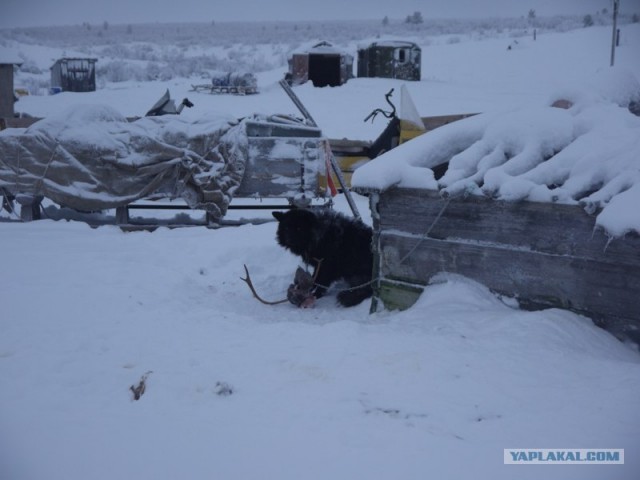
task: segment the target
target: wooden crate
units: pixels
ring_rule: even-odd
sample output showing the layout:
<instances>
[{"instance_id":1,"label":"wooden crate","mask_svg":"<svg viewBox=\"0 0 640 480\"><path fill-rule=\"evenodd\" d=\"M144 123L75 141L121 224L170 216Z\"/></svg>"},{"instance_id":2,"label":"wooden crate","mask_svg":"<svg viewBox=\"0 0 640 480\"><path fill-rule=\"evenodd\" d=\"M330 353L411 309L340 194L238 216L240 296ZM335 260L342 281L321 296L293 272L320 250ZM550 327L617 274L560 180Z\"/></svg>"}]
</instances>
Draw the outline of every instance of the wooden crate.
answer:
<instances>
[{"instance_id":1,"label":"wooden crate","mask_svg":"<svg viewBox=\"0 0 640 480\"><path fill-rule=\"evenodd\" d=\"M236 197L287 198L303 194L311 199L322 195L318 177L320 173L324 174L325 164L324 160L326 139L322 135L321 130L315 127L269 121L248 121L246 129L248 141L248 158L242 182L235 193Z\"/></svg>"},{"instance_id":2,"label":"wooden crate","mask_svg":"<svg viewBox=\"0 0 640 480\"><path fill-rule=\"evenodd\" d=\"M640 343L640 237L636 234L629 234L623 238L611 239L600 229L594 228L596 216L588 215L580 206L529 202L508 202L473 196L444 200L438 192L418 189L395 188L384 192L369 192L374 221L375 275L379 277L373 308L378 307L380 300L388 309L404 309L412 305L433 276L440 272L457 273L478 281L497 293L517 298L524 308L535 309L553 307L568 309L587 316L619 337L626 337Z\"/></svg>"}]
</instances>

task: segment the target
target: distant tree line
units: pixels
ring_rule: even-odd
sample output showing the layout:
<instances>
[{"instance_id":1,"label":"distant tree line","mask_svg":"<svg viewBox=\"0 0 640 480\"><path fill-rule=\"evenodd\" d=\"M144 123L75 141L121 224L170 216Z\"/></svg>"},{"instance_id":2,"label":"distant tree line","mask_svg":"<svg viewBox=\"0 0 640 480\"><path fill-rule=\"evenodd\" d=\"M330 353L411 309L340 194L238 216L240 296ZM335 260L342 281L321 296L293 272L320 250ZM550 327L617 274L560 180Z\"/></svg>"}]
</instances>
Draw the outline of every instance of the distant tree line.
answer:
<instances>
[{"instance_id":1,"label":"distant tree line","mask_svg":"<svg viewBox=\"0 0 640 480\"><path fill-rule=\"evenodd\" d=\"M405 23L410 24L412 24L416 25L424 23L424 20L421 12L417 11L415 11L415 12L407 16L405 20Z\"/></svg>"},{"instance_id":2,"label":"distant tree line","mask_svg":"<svg viewBox=\"0 0 640 480\"><path fill-rule=\"evenodd\" d=\"M461 19L427 19L419 12L394 20L387 17L381 20L282 22L246 22L242 24L207 20L199 23L145 24L111 24L104 22L91 25L87 23L61 27L0 29L0 44L15 39L26 44L39 44L80 55L101 58L96 67L99 81L112 82L128 80L164 80L189 77L210 78L212 71L242 71L254 73L272 70L286 65L290 53L309 44L310 39L327 40L338 48L350 48L354 41L382 35L406 35L409 29L418 42L428 44L431 36L448 35L450 43L459 42L466 35L472 35L476 38L490 38L507 34L512 38L529 35L533 26L539 33L548 32L564 32L584 27L584 15L542 17L532 10L525 10L519 18ZM20 73L26 74L19 80L23 84L33 83L34 87L48 84L49 60L38 60L25 57ZM611 25L611 10L604 14L600 10L590 15L594 25ZM620 14L618 23L622 25L640 21L637 14Z\"/></svg>"}]
</instances>

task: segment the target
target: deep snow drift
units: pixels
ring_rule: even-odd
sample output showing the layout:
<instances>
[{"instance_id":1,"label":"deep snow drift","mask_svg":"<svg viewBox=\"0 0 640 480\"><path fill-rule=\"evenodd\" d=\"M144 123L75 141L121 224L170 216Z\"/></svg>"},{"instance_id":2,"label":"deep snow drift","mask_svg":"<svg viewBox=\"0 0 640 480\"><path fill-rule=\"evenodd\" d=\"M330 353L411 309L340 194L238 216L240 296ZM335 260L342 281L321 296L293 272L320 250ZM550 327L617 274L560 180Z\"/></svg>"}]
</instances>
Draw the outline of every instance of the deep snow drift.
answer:
<instances>
[{"instance_id":1,"label":"deep snow drift","mask_svg":"<svg viewBox=\"0 0 640 480\"><path fill-rule=\"evenodd\" d=\"M320 299L315 309L301 310L287 304L274 307L257 303L241 280L243 262L248 265L259 292L267 299L282 298L298 261L275 244L275 224L210 230L196 228L125 234L113 226L93 230L84 224L47 221L2 226L3 281L0 353L2 469L15 479L122 478L357 478L422 478L429 474L450 478L468 478L477 472L496 478L538 478L542 467L546 478L632 478L637 469L638 419L633 410L640 391L640 360L637 353L585 319L564 311L524 312L503 303L483 287L461 278L445 278L427 289L418 303L407 312L369 315L367 303L351 309L339 308L332 297ZM626 448L626 465L522 467L502 465L503 448ZM146 393L135 403L129 390L149 370ZM221 395L220 383L230 386L232 395Z\"/></svg>"},{"instance_id":2,"label":"deep snow drift","mask_svg":"<svg viewBox=\"0 0 640 480\"><path fill-rule=\"evenodd\" d=\"M276 223L219 229L189 228L126 233L109 226L93 229L82 223L45 220L24 224L2 211L0 238L0 469L2 478L21 480L227 478L383 479L466 478L635 479L639 470L640 355L635 347L623 344L585 318L561 310L519 311L513 300L497 298L484 287L463 278L444 276L427 288L417 304L405 312L370 313L367 303L348 309L337 307L333 296L320 299L314 309L302 310L287 304L274 307L257 303L240 278L246 263L259 292L267 299L283 298L298 262L275 243ZM509 52L503 39L424 45L423 81L408 84L420 115L503 111L510 108L547 105L552 94L607 67L609 28L593 28L523 40ZM146 111L168 85L176 99L189 95L196 105L185 118L207 108L239 117L255 112L296 113L276 83L284 70L259 75L261 94L241 98L190 94L190 81L114 84L91 94L22 98L17 109L42 117L73 104L107 103L126 116ZM380 79L352 79L344 87L317 89L305 84L296 90L328 136L371 139L383 128L361 123L364 116L381 102L385 92L403 83ZM625 448L625 465L503 465L504 448ZM626 26L617 61L639 78L640 27ZM147 373L146 392L134 402L131 389ZM367 213L366 199L357 197L360 212ZM337 209L348 211L343 197L337 197Z\"/></svg>"}]
</instances>

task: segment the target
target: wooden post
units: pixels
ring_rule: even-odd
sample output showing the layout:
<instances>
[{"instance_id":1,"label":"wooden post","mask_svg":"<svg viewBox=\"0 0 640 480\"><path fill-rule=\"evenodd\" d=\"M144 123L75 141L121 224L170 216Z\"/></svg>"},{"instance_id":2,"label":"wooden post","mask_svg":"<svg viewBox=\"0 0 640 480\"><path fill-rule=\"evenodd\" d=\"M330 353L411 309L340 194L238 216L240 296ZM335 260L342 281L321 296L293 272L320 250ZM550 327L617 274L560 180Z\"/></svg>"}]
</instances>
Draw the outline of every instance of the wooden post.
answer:
<instances>
[{"instance_id":1,"label":"wooden post","mask_svg":"<svg viewBox=\"0 0 640 480\"><path fill-rule=\"evenodd\" d=\"M613 0L613 25L612 36L611 55L610 66L614 66L615 58L615 54L617 31L617 18L620 0Z\"/></svg>"},{"instance_id":2,"label":"wooden post","mask_svg":"<svg viewBox=\"0 0 640 480\"><path fill-rule=\"evenodd\" d=\"M130 222L128 207L126 205L124 206L120 206L116 207L116 215L115 220L117 225L128 225Z\"/></svg>"},{"instance_id":3,"label":"wooden post","mask_svg":"<svg viewBox=\"0 0 640 480\"><path fill-rule=\"evenodd\" d=\"M41 202L43 199L43 197L38 195L33 196L31 195L16 195L16 201L21 205L20 214L21 220L24 222L29 222L35 220L39 220L41 217Z\"/></svg>"},{"instance_id":4,"label":"wooden post","mask_svg":"<svg viewBox=\"0 0 640 480\"><path fill-rule=\"evenodd\" d=\"M14 63L0 63L0 117L8 117L10 118L14 116Z\"/></svg>"}]
</instances>

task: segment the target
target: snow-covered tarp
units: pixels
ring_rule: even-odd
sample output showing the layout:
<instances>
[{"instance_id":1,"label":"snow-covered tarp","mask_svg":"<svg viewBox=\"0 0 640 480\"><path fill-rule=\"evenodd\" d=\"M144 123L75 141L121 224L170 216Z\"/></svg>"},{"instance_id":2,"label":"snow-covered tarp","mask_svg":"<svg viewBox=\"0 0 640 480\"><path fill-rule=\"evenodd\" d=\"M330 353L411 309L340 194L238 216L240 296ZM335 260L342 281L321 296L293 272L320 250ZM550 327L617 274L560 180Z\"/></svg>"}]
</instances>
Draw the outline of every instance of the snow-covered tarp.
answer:
<instances>
[{"instance_id":1,"label":"snow-covered tarp","mask_svg":"<svg viewBox=\"0 0 640 480\"><path fill-rule=\"evenodd\" d=\"M73 107L35 123L27 129L8 129L0 132L0 187L9 193L44 196L61 205L83 211L100 210L125 205L142 198L183 198L190 207L207 210L215 219L224 216L235 191L243 177L248 149L244 125L227 116L208 114L194 121L175 115L142 118L131 122L109 106Z\"/></svg>"},{"instance_id":2,"label":"snow-covered tarp","mask_svg":"<svg viewBox=\"0 0 640 480\"><path fill-rule=\"evenodd\" d=\"M587 89L567 90L558 93L549 103L568 107L541 106L481 114L439 128L386 153L356 171L351 184L357 188L383 190L396 186L432 189L451 195L472 194L513 201L524 200L582 205L588 213L597 213L596 224L613 236L621 236L630 231L640 232L640 118L631 112L640 102L640 84L633 74L612 69L598 75ZM433 168L448 162L447 172L439 179L435 178Z\"/></svg>"}]
</instances>

